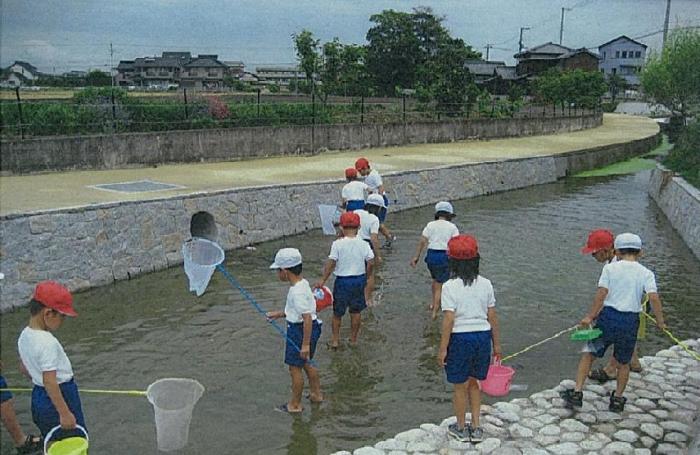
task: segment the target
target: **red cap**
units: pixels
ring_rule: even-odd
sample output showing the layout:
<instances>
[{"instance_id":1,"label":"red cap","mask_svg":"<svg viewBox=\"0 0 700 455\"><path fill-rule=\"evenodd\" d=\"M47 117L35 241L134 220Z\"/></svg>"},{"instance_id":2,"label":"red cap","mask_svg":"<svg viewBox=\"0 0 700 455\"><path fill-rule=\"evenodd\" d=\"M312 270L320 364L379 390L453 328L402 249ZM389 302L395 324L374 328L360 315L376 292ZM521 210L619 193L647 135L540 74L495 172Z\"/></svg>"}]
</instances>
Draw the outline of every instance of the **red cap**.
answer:
<instances>
[{"instance_id":1,"label":"red cap","mask_svg":"<svg viewBox=\"0 0 700 455\"><path fill-rule=\"evenodd\" d=\"M348 178L356 178L357 176L357 170L354 168L349 168L345 169L345 177Z\"/></svg>"},{"instance_id":2,"label":"red cap","mask_svg":"<svg viewBox=\"0 0 700 455\"><path fill-rule=\"evenodd\" d=\"M360 227L360 218L358 214L353 212L346 212L341 215L340 219L340 223L341 227Z\"/></svg>"},{"instance_id":3,"label":"red cap","mask_svg":"<svg viewBox=\"0 0 700 455\"><path fill-rule=\"evenodd\" d=\"M355 168L358 170L366 169L370 167L369 162L366 158L360 158L356 160L355 164Z\"/></svg>"},{"instance_id":4,"label":"red cap","mask_svg":"<svg viewBox=\"0 0 700 455\"><path fill-rule=\"evenodd\" d=\"M62 285L54 281L43 281L38 283L34 292L33 299L47 307L67 316L77 316L77 314L73 308L73 299L69 290Z\"/></svg>"},{"instance_id":5,"label":"red cap","mask_svg":"<svg viewBox=\"0 0 700 455\"><path fill-rule=\"evenodd\" d=\"M479 254L477 241L473 236L463 234L451 238L448 242L447 249L447 254L449 258L464 260L476 258Z\"/></svg>"},{"instance_id":6,"label":"red cap","mask_svg":"<svg viewBox=\"0 0 700 455\"><path fill-rule=\"evenodd\" d=\"M614 240L613 233L608 230L603 229L599 229L590 232L588 238L586 245L581 250L581 254L591 254L607 248L613 248Z\"/></svg>"}]
</instances>

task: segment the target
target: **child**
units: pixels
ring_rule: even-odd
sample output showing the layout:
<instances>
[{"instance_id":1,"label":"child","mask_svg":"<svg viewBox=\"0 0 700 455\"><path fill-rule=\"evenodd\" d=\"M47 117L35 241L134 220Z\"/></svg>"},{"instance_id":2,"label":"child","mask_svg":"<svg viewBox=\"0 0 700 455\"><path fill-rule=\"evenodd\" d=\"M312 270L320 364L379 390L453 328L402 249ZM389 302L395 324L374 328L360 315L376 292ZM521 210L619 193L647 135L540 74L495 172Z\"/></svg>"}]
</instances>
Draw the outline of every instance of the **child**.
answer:
<instances>
[{"instance_id":1,"label":"child","mask_svg":"<svg viewBox=\"0 0 700 455\"><path fill-rule=\"evenodd\" d=\"M603 229L599 229L590 232L585 246L581 250L582 254L591 254L596 261L600 263L607 264L617 261L614 248L614 237L611 231ZM591 370L588 376L590 378L599 381L601 384L615 378L618 366L613 355L605 367ZM635 346L630 364L630 371L641 372L641 364L638 357L638 349L636 345ZM645 319L640 319L640 332L642 329L642 324ZM640 337L638 332L638 340Z\"/></svg>"},{"instance_id":2,"label":"child","mask_svg":"<svg viewBox=\"0 0 700 455\"><path fill-rule=\"evenodd\" d=\"M350 314L351 324L351 334L350 343L356 344L361 324L361 313L366 307L366 287L373 288L373 273L374 255L368 243L357 237L360 220L359 215L353 212L346 212L341 215L340 222L344 236L334 241L331 247L329 258L325 266L323 276L315 287L323 287L331 273L335 274L333 298L332 340L328 346L335 351L339 345L340 329L342 318L347 310Z\"/></svg>"},{"instance_id":3,"label":"child","mask_svg":"<svg viewBox=\"0 0 700 455\"><path fill-rule=\"evenodd\" d=\"M316 303L310 287L308 281L302 277L302 258L299 250L292 248L283 248L277 252L274 262L269 268L277 270L279 281L290 282L290 288L288 292L284 311L273 311L266 314L267 318L272 320L284 317L287 322L287 339L285 351L285 362L289 367L292 385L292 395L289 401L277 407L276 409L290 414L302 412L301 398L304 385L303 370L308 377L310 393L309 397L312 402L322 402L323 398L320 388L320 378L317 370L309 361L314 358L317 342L321 334L321 323L316 316Z\"/></svg>"},{"instance_id":4,"label":"child","mask_svg":"<svg viewBox=\"0 0 700 455\"><path fill-rule=\"evenodd\" d=\"M364 177L370 193L375 194L379 194L384 200L385 206L378 216L380 221L380 232L384 235L385 239L384 247L389 248L395 238L385 223L389 202L389 200L385 193L382 179L380 175L376 170L370 169L369 161L365 158L359 158L355 163L355 167L360 174Z\"/></svg>"},{"instance_id":5,"label":"child","mask_svg":"<svg viewBox=\"0 0 700 455\"><path fill-rule=\"evenodd\" d=\"M359 236L369 244L375 255L375 263L378 264L382 261L379 254L379 243L378 236L380 224L378 214L385 206L383 198L377 194L370 194L365 204L365 208L355 211L360 217L360 225Z\"/></svg>"},{"instance_id":6,"label":"child","mask_svg":"<svg viewBox=\"0 0 700 455\"><path fill-rule=\"evenodd\" d=\"M26 435L17 421L13 400L13 396L11 392L7 391L0 391L0 418L4 426L10 435L12 439L18 454L29 454L42 453L43 442L41 438L33 435ZM7 389L7 384L3 376L0 374L0 389ZM3 364L0 361L0 369Z\"/></svg>"},{"instance_id":7,"label":"child","mask_svg":"<svg viewBox=\"0 0 700 455\"><path fill-rule=\"evenodd\" d=\"M415 256L411 260L410 265L415 268L420 258L422 252L427 246L427 254L425 260L433 280L432 285L432 299L429 308L432 313L432 320L437 318L440 301L440 294L442 286L450 277L448 265L447 248L448 241L459 234L459 230L451 221L455 216L453 207L449 202L441 201L436 204L435 209L434 221L429 222L424 229L418 244Z\"/></svg>"},{"instance_id":8,"label":"child","mask_svg":"<svg viewBox=\"0 0 700 455\"><path fill-rule=\"evenodd\" d=\"M78 315L73 308L73 299L68 289L55 281L43 281L36 285L33 297L29 303L30 319L27 327L23 329L18 340L18 348L21 361L21 368L31 379L34 385L31 404L32 417L44 438L52 428L60 425L64 431L57 439L74 435L83 436L81 431L67 431L76 429L76 424L86 428L78 388L73 378L72 366L62 346L52 333L60 328L65 316L74 317Z\"/></svg>"},{"instance_id":9,"label":"child","mask_svg":"<svg viewBox=\"0 0 700 455\"><path fill-rule=\"evenodd\" d=\"M368 189L367 185L357 179L358 175L356 169L352 168L346 168L345 173L346 179L348 183L343 187L341 192L342 208L348 211L352 211L364 208L366 196Z\"/></svg>"},{"instance_id":10,"label":"child","mask_svg":"<svg viewBox=\"0 0 700 455\"><path fill-rule=\"evenodd\" d=\"M596 326L602 330L602 335L588 344L588 351L582 355L578 368L575 388L563 391L561 395L569 407L582 407L582 389L594 356L601 358L609 346L614 345L613 354L618 365L616 390L610 394L609 410L615 412L623 412L626 399L623 395L628 381L630 368L629 363L635 346L643 292L648 294L659 328L665 329L664 318L654 276L652 272L637 262L642 246L641 237L630 233L624 233L615 237L614 246L619 260L604 266L599 280L597 293L590 311L581 321L581 325L588 326L596 319Z\"/></svg>"},{"instance_id":11,"label":"child","mask_svg":"<svg viewBox=\"0 0 700 455\"><path fill-rule=\"evenodd\" d=\"M491 358L491 344L495 356L500 358L501 352L499 328L495 308L495 299L492 284L488 279L479 275L479 266L480 256L476 239L468 235L459 235L450 239L447 246L447 253L449 260L450 279L442 286L441 305L444 314L438 360L439 365L445 368L448 382L454 384L453 399L453 406L456 416L456 423L448 426L448 434L459 441L477 443L483 440L483 431L480 425L481 392L478 381L486 378ZM465 414L469 402L471 413L471 424L465 424Z\"/></svg>"}]
</instances>

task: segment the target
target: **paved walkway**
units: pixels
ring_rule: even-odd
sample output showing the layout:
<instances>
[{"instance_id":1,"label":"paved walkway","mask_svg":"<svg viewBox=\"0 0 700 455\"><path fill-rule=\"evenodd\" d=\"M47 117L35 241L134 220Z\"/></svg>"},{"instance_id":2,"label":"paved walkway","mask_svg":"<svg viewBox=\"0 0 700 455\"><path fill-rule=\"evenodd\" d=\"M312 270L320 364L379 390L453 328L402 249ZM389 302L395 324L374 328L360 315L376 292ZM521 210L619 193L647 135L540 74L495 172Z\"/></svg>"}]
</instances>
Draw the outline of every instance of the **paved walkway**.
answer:
<instances>
[{"instance_id":1,"label":"paved walkway","mask_svg":"<svg viewBox=\"0 0 700 455\"><path fill-rule=\"evenodd\" d=\"M500 160L556 154L644 138L657 133L659 129L657 123L648 118L609 114L605 114L602 127L570 133L494 140L470 140L444 144L427 144L326 153L313 156L271 158L232 162L168 165L147 168L95 171L81 171L0 177L0 215L128 200L150 199L206 191L284 183L296 183L343 177L343 169L352 165L358 156L366 156L381 173L464 163ZM95 189L92 185L147 180L178 185L182 188L153 192L119 193Z\"/></svg>"}]
</instances>

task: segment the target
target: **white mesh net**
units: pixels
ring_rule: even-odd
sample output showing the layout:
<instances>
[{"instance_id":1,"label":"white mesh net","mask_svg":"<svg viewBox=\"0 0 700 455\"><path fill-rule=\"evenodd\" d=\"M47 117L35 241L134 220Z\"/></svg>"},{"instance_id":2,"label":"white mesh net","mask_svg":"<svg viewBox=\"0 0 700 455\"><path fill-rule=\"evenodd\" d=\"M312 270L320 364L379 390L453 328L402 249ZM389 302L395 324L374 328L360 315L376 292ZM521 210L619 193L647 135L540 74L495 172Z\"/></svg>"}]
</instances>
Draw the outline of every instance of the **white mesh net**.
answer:
<instances>
[{"instance_id":1,"label":"white mesh net","mask_svg":"<svg viewBox=\"0 0 700 455\"><path fill-rule=\"evenodd\" d=\"M152 383L146 391L147 400L154 406L158 451L173 451L181 449L187 445L190 423L194 406L201 397L205 389L197 380L183 378L165 378Z\"/></svg>"},{"instance_id":2,"label":"white mesh net","mask_svg":"<svg viewBox=\"0 0 700 455\"><path fill-rule=\"evenodd\" d=\"M336 229L333 223L338 223L340 218L340 210L337 206L333 205L327 205L319 204L318 207L321 220L323 233L326 235L336 235Z\"/></svg>"},{"instance_id":3,"label":"white mesh net","mask_svg":"<svg viewBox=\"0 0 700 455\"><path fill-rule=\"evenodd\" d=\"M189 290L196 293L197 296L201 296L205 291L217 265L221 264L225 257L224 252L219 245L211 241L196 237L183 244L184 269L189 281Z\"/></svg>"}]
</instances>

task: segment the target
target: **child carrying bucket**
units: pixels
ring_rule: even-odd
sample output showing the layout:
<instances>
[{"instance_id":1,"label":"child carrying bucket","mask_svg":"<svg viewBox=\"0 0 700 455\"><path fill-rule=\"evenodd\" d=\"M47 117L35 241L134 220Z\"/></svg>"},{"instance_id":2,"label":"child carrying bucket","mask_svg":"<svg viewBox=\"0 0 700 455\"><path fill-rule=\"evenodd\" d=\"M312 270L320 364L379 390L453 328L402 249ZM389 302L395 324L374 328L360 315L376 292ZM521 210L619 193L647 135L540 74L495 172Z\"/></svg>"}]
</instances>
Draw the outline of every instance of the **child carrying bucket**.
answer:
<instances>
[{"instance_id":1,"label":"child carrying bucket","mask_svg":"<svg viewBox=\"0 0 700 455\"><path fill-rule=\"evenodd\" d=\"M358 171L354 168L347 168L345 171L345 175L347 182L343 187L341 191L341 207L348 211L352 211L364 208L366 196L369 188L365 183L358 180Z\"/></svg>"},{"instance_id":2,"label":"child carrying bucket","mask_svg":"<svg viewBox=\"0 0 700 455\"><path fill-rule=\"evenodd\" d=\"M587 351L583 354L578 366L575 389L566 389L560 394L570 408L581 407L583 403L583 387L589 370L594 357L602 357L610 345L614 346L613 355L618 364L616 391L611 392L608 409L613 412L623 412L626 400L623 395L629 378L630 362L636 342L643 293L647 293L659 327L664 331L665 325L661 305L657 290L654 274L648 269L637 262L642 246L641 237L631 233L625 233L617 236L614 241L614 247L619 260L604 266L598 283L598 287L591 310L579 323L584 326L589 326L595 319L597 328L602 331L601 336L589 342Z\"/></svg>"},{"instance_id":3,"label":"child carrying bucket","mask_svg":"<svg viewBox=\"0 0 700 455\"><path fill-rule=\"evenodd\" d=\"M485 436L480 424L481 393L478 381L486 379L491 358L491 346L495 356L500 358L501 352L499 329L495 306L494 292L491 282L479 274L480 255L476 239L468 235L459 235L450 239L447 246L450 279L442 285L441 306L444 315L438 357L439 366L444 367L448 381L454 385L452 402L456 417L456 423L448 426L448 435L461 442L481 442ZM466 424L466 413L468 403L471 411L471 422Z\"/></svg>"},{"instance_id":4,"label":"child carrying bucket","mask_svg":"<svg viewBox=\"0 0 700 455\"><path fill-rule=\"evenodd\" d=\"M30 320L19 336L18 345L22 371L30 377L34 385L31 404L33 420L44 438L56 427L60 426L63 431L54 439L58 440L71 436L84 436L83 431L76 431L77 426L86 427L77 386L73 378L72 366L62 346L52 333L60 328L66 316L73 317L78 316L73 307L72 294L62 285L53 281L43 281L36 286L33 296L29 303Z\"/></svg>"},{"instance_id":5,"label":"child carrying bucket","mask_svg":"<svg viewBox=\"0 0 700 455\"><path fill-rule=\"evenodd\" d=\"M288 292L284 311L273 311L266 314L268 319L286 318L287 324L287 339L285 351L285 362L289 367L292 385L292 395L289 401L277 407L276 409L290 414L302 412L301 398L304 385L303 371L308 377L310 393L309 397L312 402L322 402L323 398L320 387L320 381L317 369L309 361L313 359L318 340L321 334L321 323L316 316L316 302L308 281L302 277L302 257L300 251L294 248L283 248L277 252L274 262L269 268L277 270L279 281L290 282L290 288Z\"/></svg>"}]
</instances>

